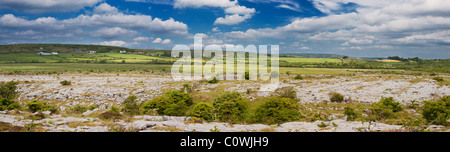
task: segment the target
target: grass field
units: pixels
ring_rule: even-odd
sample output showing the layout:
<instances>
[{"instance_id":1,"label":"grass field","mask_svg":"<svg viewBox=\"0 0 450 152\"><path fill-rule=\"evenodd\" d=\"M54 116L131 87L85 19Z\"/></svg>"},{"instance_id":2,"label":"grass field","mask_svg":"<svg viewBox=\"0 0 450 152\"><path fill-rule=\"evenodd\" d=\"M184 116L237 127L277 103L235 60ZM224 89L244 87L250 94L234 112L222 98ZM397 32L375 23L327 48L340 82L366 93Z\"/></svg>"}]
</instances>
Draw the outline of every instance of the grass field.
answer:
<instances>
[{"instance_id":1,"label":"grass field","mask_svg":"<svg viewBox=\"0 0 450 152\"><path fill-rule=\"evenodd\" d=\"M375 60L378 62L400 62L402 61L394 60Z\"/></svg>"},{"instance_id":2,"label":"grass field","mask_svg":"<svg viewBox=\"0 0 450 152\"><path fill-rule=\"evenodd\" d=\"M295 63L327 63L325 62L332 63L340 63L341 61L340 59L330 58L303 58L287 57L281 57L279 58L280 62L284 62Z\"/></svg>"},{"instance_id":3,"label":"grass field","mask_svg":"<svg viewBox=\"0 0 450 152\"><path fill-rule=\"evenodd\" d=\"M171 65L179 59L170 57L138 54L102 53L93 54L81 53L61 53L57 55L49 56L41 56L31 53L9 53L5 54L0 54L0 58L1 70L9 72L14 71L58 71L65 71L99 69L109 71L132 69L137 69L141 70L145 69L166 70L170 70ZM428 73L450 73L450 59L438 60L423 60L420 62L401 62L397 60L354 59L348 59L342 60L335 58L311 58L289 57L279 57L281 74L288 71L292 73L302 73L297 69L328 69L324 70L303 71L304 73L315 74L334 74L334 71L345 71L348 69L379 69L365 72L387 73L385 71L394 71L394 73L401 71L399 74L404 74L404 71L418 71ZM211 60L211 58L203 58L203 64ZM249 60L247 57L244 62L248 64ZM344 75L349 72L337 72ZM224 63L228 60L224 57ZM237 59L237 62L243 62ZM270 64L270 59L267 60Z\"/></svg>"}]
</instances>

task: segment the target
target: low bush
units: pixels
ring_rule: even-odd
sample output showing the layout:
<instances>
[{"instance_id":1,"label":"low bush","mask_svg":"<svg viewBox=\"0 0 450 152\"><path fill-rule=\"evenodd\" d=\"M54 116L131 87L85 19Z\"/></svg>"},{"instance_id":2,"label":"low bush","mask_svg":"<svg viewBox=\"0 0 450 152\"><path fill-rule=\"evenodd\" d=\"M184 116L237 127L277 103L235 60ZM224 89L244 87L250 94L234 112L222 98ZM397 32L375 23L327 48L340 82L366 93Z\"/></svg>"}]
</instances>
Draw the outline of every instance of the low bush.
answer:
<instances>
[{"instance_id":1,"label":"low bush","mask_svg":"<svg viewBox=\"0 0 450 152\"><path fill-rule=\"evenodd\" d=\"M48 103L43 102L39 102L35 100L31 102L30 102L27 104L28 110L34 113L35 112L50 111L51 113L55 113L57 110L56 106L48 104Z\"/></svg>"},{"instance_id":2,"label":"low bush","mask_svg":"<svg viewBox=\"0 0 450 152\"><path fill-rule=\"evenodd\" d=\"M211 104L207 103L198 103L193 107L191 111L190 116L203 119L203 120L208 121L213 121L214 119L214 108Z\"/></svg>"},{"instance_id":3,"label":"low bush","mask_svg":"<svg viewBox=\"0 0 450 152\"><path fill-rule=\"evenodd\" d=\"M73 84L70 82L72 81L63 80L65 81L61 81L60 84L64 86Z\"/></svg>"},{"instance_id":4,"label":"low bush","mask_svg":"<svg viewBox=\"0 0 450 152\"><path fill-rule=\"evenodd\" d=\"M330 100L329 98L330 102L340 102L344 101L344 96L341 94L336 92L332 92L329 94L330 98Z\"/></svg>"},{"instance_id":5,"label":"low bush","mask_svg":"<svg viewBox=\"0 0 450 152\"><path fill-rule=\"evenodd\" d=\"M190 85L188 84L183 84L182 92L189 93L193 92L192 91L192 89Z\"/></svg>"},{"instance_id":6,"label":"low bush","mask_svg":"<svg viewBox=\"0 0 450 152\"><path fill-rule=\"evenodd\" d=\"M323 128L327 127L328 125L323 122L319 123L321 124L317 124L318 127Z\"/></svg>"},{"instance_id":7,"label":"low bush","mask_svg":"<svg viewBox=\"0 0 450 152\"><path fill-rule=\"evenodd\" d=\"M358 115L358 114L354 109L348 106L344 108L344 113L347 117L347 121L352 121L356 119Z\"/></svg>"},{"instance_id":8,"label":"low bush","mask_svg":"<svg viewBox=\"0 0 450 152\"><path fill-rule=\"evenodd\" d=\"M242 97L240 93L234 92L229 92L215 99L213 103L213 107L215 108L216 114L216 118L224 122L230 122L234 123L242 121L244 119L244 115L248 106L247 105L247 101Z\"/></svg>"},{"instance_id":9,"label":"low bush","mask_svg":"<svg viewBox=\"0 0 450 152\"><path fill-rule=\"evenodd\" d=\"M294 78L294 79L299 80L303 80L304 78L300 75L296 75Z\"/></svg>"},{"instance_id":10,"label":"low bush","mask_svg":"<svg viewBox=\"0 0 450 152\"><path fill-rule=\"evenodd\" d=\"M438 82L443 82L444 81L443 77L435 77L432 79Z\"/></svg>"},{"instance_id":11,"label":"low bush","mask_svg":"<svg viewBox=\"0 0 450 152\"><path fill-rule=\"evenodd\" d=\"M170 91L163 94L163 95L156 98L143 104L142 109L144 110L142 110L144 114L148 112L153 109L157 109L156 110L159 115L180 116L184 116L189 108L193 103L193 99L192 98L189 94L180 92L181 91Z\"/></svg>"},{"instance_id":12,"label":"low bush","mask_svg":"<svg viewBox=\"0 0 450 152\"><path fill-rule=\"evenodd\" d=\"M270 98L256 109L255 115L253 119L256 123L273 124L280 124L286 122L298 120L300 116L299 109L298 105L297 105L295 100L289 98L285 98L281 97L283 98Z\"/></svg>"},{"instance_id":13,"label":"low bush","mask_svg":"<svg viewBox=\"0 0 450 152\"><path fill-rule=\"evenodd\" d=\"M290 71L286 71L286 75L288 75L288 76L292 73Z\"/></svg>"},{"instance_id":14,"label":"low bush","mask_svg":"<svg viewBox=\"0 0 450 152\"><path fill-rule=\"evenodd\" d=\"M211 80L207 81L208 83L213 84L218 83L220 81L215 77Z\"/></svg>"},{"instance_id":15,"label":"low bush","mask_svg":"<svg viewBox=\"0 0 450 152\"><path fill-rule=\"evenodd\" d=\"M246 80L250 80L250 76L249 72L245 72L244 75L244 79Z\"/></svg>"},{"instance_id":16,"label":"low bush","mask_svg":"<svg viewBox=\"0 0 450 152\"><path fill-rule=\"evenodd\" d=\"M446 96L442 98L440 99L442 100L434 101L425 101L424 103L423 110L422 114L425 119L430 123L440 125L449 125L450 123L446 120L450 120L450 96Z\"/></svg>"},{"instance_id":17,"label":"low bush","mask_svg":"<svg viewBox=\"0 0 450 152\"><path fill-rule=\"evenodd\" d=\"M277 92L279 97L283 98L287 98L296 100L297 98L297 94L294 88L292 87L286 87L282 88L279 88L275 91Z\"/></svg>"},{"instance_id":18,"label":"low bush","mask_svg":"<svg viewBox=\"0 0 450 152\"><path fill-rule=\"evenodd\" d=\"M6 98L1 98L0 101L0 111L7 110L15 110L13 109L21 110L21 105L18 103Z\"/></svg>"},{"instance_id":19,"label":"low bush","mask_svg":"<svg viewBox=\"0 0 450 152\"><path fill-rule=\"evenodd\" d=\"M138 115L141 113L140 108L140 104L136 101L137 97L135 96L129 96L124 102L124 108L123 106L122 111L126 114L131 116Z\"/></svg>"},{"instance_id":20,"label":"low bush","mask_svg":"<svg viewBox=\"0 0 450 152\"><path fill-rule=\"evenodd\" d=\"M15 99L18 94L17 90L16 92L18 82L12 81L5 83L4 82L0 82L0 98L5 98L9 100Z\"/></svg>"},{"instance_id":21,"label":"low bush","mask_svg":"<svg viewBox=\"0 0 450 152\"><path fill-rule=\"evenodd\" d=\"M396 118L396 113L403 110L403 108L401 107L399 102L395 102L393 98L391 97L387 97L389 98L382 97L382 99L380 99L380 102L374 103L372 104L370 109L372 113L374 119L378 120L392 118Z\"/></svg>"}]
</instances>

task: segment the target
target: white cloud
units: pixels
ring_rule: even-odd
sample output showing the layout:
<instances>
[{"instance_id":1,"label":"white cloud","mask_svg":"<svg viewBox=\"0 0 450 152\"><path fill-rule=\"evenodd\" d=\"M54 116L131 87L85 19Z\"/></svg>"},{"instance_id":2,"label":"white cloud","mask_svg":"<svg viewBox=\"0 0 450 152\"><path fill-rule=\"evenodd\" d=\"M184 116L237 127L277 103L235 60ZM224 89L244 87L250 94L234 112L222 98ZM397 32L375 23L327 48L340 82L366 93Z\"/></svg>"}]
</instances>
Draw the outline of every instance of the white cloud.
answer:
<instances>
[{"instance_id":1,"label":"white cloud","mask_svg":"<svg viewBox=\"0 0 450 152\"><path fill-rule=\"evenodd\" d=\"M174 7L177 8L184 8L191 7L195 8L206 7L223 7L221 8L231 7L236 5L237 1L223 0L174 0Z\"/></svg>"},{"instance_id":2,"label":"white cloud","mask_svg":"<svg viewBox=\"0 0 450 152\"><path fill-rule=\"evenodd\" d=\"M143 30L151 33L160 34L172 34L183 35L187 34L187 25L181 22L175 20L171 18L167 20L162 20L159 18L153 18L147 15L129 15L121 13L116 13L114 14L107 14L79 15L78 17L61 20L58 20L52 17L43 17L33 20L29 20L17 17L11 14L6 14L0 17L0 27L3 28L18 30L30 30L53 32L68 32L73 31L79 29L83 29L87 27L92 28L100 28L113 26L118 27L122 29L128 29ZM105 6L108 4L100 4L99 6ZM107 9L110 10L115 10L113 9Z\"/></svg>"},{"instance_id":3,"label":"white cloud","mask_svg":"<svg viewBox=\"0 0 450 152\"><path fill-rule=\"evenodd\" d=\"M279 8L289 9L290 10L300 12L298 11L302 11L301 10L300 6L296 0L246 0L248 1L256 3L273 3L277 4L276 7Z\"/></svg>"},{"instance_id":4,"label":"white cloud","mask_svg":"<svg viewBox=\"0 0 450 152\"><path fill-rule=\"evenodd\" d=\"M310 50L311 48L304 46L305 47L301 47L300 50Z\"/></svg>"},{"instance_id":5,"label":"white cloud","mask_svg":"<svg viewBox=\"0 0 450 152\"><path fill-rule=\"evenodd\" d=\"M6 8L15 10L19 10L27 12L35 13L54 12L67 12L76 11L82 9L86 7L91 7L98 3L102 1L103 0L1 0L0 3L0 8Z\"/></svg>"},{"instance_id":6,"label":"white cloud","mask_svg":"<svg viewBox=\"0 0 450 152\"><path fill-rule=\"evenodd\" d=\"M247 38L270 37L280 37L300 35L322 31L333 30L349 27L357 20L357 13L347 13L349 14L336 15L332 15L324 17L319 18L315 17L311 18L297 19L291 23L285 26L280 27L273 29L269 28L259 29L250 29L244 32L239 31L235 31L227 33L226 35L231 37L247 39Z\"/></svg>"},{"instance_id":7,"label":"white cloud","mask_svg":"<svg viewBox=\"0 0 450 152\"><path fill-rule=\"evenodd\" d=\"M161 43L162 39L161 38L157 38L153 40L152 43Z\"/></svg>"},{"instance_id":8,"label":"white cloud","mask_svg":"<svg viewBox=\"0 0 450 152\"><path fill-rule=\"evenodd\" d=\"M172 40L170 39L166 39L162 41L161 40L161 44L171 44L172 42Z\"/></svg>"},{"instance_id":9,"label":"white cloud","mask_svg":"<svg viewBox=\"0 0 450 152\"><path fill-rule=\"evenodd\" d=\"M226 25L233 25L238 24L252 17L253 15L256 11L254 8L246 8L248 7L238 5L238 1L237 0L233 1L229 0L175 0L173 6L174 4L174 8L185 8L192 7L190 8L212 7L216 7L223 8L225 13L228 14L224 17L220 17L216 19L214 23L215 25L219 24Z\"/></svg>"},{"instance_id":10,"label":"white cloud","mask_svg":"<svg viewBox=\"0 0 450 152\"><path fill-rule=\"evenodd\" d=\"M219 32L220 31L218 27L215 27L211 29L213 30L211 31L215 32Z\"/></svg>"},{"instance_id":11,"label":"white cloud","mask_svg":"<svg viewBox=\"0 0 450 152\"><path fill-rule=\"evenodd\" d=\"M224 17L220 17L215 20L214 25L220 24L229 25L233 25L238 24L246 20L247 19L251 18L251 15L247 14L242 16L238 14L234 14L232 15L227 15Z\"/></svg>"},{"instance_id":12,"label":"white cloud","mask_svg":"<svg viewBox=\"0 0 450 152\"><path fill-rule=\"evenodd\" d=\"M256 12L254 8L248 8L244 6L232 6L234 7L230 7L225 9L225 13L232 14L238 14L243 15L248 14L252 14Z\"/></svg>"},{"instance_id":13,"label":"white cloud","mask_svg":"<svg viewBox=\"0 0 450 152\"><path fill-rule=\"evenodd\" d=\"M105 41L98 43L99 45L114 46L125 46L129 45L125 42L123 41L119 41L116 40L112 41Z\"/></svg>"},{"instance_id":14,"label":"white cloud","mask_svg":"<svg viewBox=\"0 0 450 152\"><path fill-rule=\"evenodd\" d=\"M94 13L99 14L117 14L119 12L117 8L110 5L106 3L103 3L99 5L94 8Z\"/></svg>"},{"instance_id":15,"label":"white cloud","mask_svg":"<svg viewBox=\"0 0 450 152\"><path fill-rule=\"evenodd\" d=\"M147 41L153 38L149 37L137 37L132 40L134 41Z\"/></svg>"},{"instance_id":16,"label":"white cloud","mask_svg":"<svg viewBox=\"0 0 450 152\"><path fill-rule=\"evenodd\" d=\"M366 0L311 0L316 8L328 15L321 17L299 18L286 25L273 28L249 29L242 31L233 31L222 34L226 37L231 38L236 38L248 41L256 41L261 38L273 38L278 39L293 38L302 39L308 43L326 43L329 45L322 45L328 49L335 47L348 46L343 49L362 50L362 46L351 46L354 45L364 45L365 48L380 49L391 49L398 48L393 46L406 45L410 48L413 43L414 47L419 46L437 46L448 45L450 37L447 31L450 31L450 8L450 1L446 0L401 0L397 1L387 0L368 1ZM351 2L356 4L351 12L347 13L341 11L347 9L345 5ZM283 1L281 0L268 0L263 3ZM255 2L262 2L264 1L248 0Z\"/></svg>"},{"instance_id":17,"label":"white cloud","mask_svg":"<svg viewBox=\"0 0 450 152\"><path fill-rule=\"evenodd\" d=\"M111 39L121 37L130 37L135 35L138 33L135 31L129 30L118 27L114 27L112 28L102 28L92 33L92 36L95 37L99 37L105 39Z\"/></svg>"}]
</instances>

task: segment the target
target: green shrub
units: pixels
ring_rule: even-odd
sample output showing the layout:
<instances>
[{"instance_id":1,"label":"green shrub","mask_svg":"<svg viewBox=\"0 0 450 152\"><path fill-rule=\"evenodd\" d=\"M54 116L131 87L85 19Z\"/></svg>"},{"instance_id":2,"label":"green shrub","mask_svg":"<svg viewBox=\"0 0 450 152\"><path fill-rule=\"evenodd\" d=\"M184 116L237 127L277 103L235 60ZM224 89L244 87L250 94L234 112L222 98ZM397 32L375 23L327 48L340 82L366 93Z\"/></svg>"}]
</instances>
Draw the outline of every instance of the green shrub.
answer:
<instances>
[{"instance_id":1,"label":"green shrub","mask_svg":"<svg viewBox=\"0 0 450 152\"><path fill-rule=\"evenodd\" d=\"M286 122L298 120L300 116L299 110L295 100L288 98L269 98L268 100L258 107L257 107L254 118L253 120L257 123L272 124L278 124Z\"/></svg>"},{"instance_id":2,"label":"green shrub","mask_svg":"<svg viewBox=\"0 0 450 152\"><path fill-rule=\"evenodd\" d=\"M182 92L191 93L192 91L192 89L190 85L188 84L183 84Z\"/></svg>"},{"instance_id":3,"label":"green shrub","mask_svg":"<svg viewBox=\"0 0 450 152\"><path fill-rule=\"evenodd\" d=\"M319 123L321 124L317 124L318 127L323 128L327 127L328 125L323 122Z\"/></svg>"},{"instance_id":4,"label":"green shrub","mask_svg":"<svg viewBox=\"0 0 450 152\"><path fill-rule=\"evenodd\" d=\"M441 77L435 77L432 79L438 82L443 82L445 80Z\"/></svg>"},{"instance_id":5,"label":"green shrub","mask_svg":"<svg viewBox=\"0 0 450 152\"><path fill-rule=\"evenodd\" d=\"M286 71L286 75L288 75L288 76L292 73L290 71Z\"/></svg>"},{"instance_id":6,"label":"green shrub","mask_svg":"<svg viewBox=\"0 0 450 152\"><path fill-rule=\"evenodd\" d=\"M120 111L118 107L114 106L113 105L109 111L110 112L116 113L120 113Z\"/></svg>"},{"instance_id":7,"label":"green shrub","mask_svg":"<svg viewBox=\"0 0 450 152\"><path fill-rule=\"evenodd\" d=\"M39 102L35 100L31 102L30 102L27 104L28 110L34 113L35 112L50 111L51 113L55 113L57 110L56 106L51 105L47 103L41 102Z\"/></svg>"},{"instance_id":8,"label":"green shrub","mask_svg":"<svg viewBox=\"0 0 450 152\"><path fill-rule=\"evenodd\" d=\"M130 96L124 101L123 105L124 103L124 108L122 108L122 111L126 114L131 116L135 115L139 115L140 113L140 104L136 101L137 97L135 96Z\"/></svg>"},{"instance_id":9,"label":"green shrub","mask_svg":"<svg viewBox=\"0 0 450 152\"><path fill-rule=\"evenodd\" d=\"M219 80L215 77L211 80L207 81L209 83L213 84L218 83Z\"/></svg>"},{"instance_id":10,"label":"green shrub","mask_svg":"<svg viewBox=\"0 0 450 152\"><path fill-rule=\"evenodd\" d=\"M358 114L354 109L348 106L344 108L344 113L347 117L347 121L353 121L356 117L357 119Z\"/></svg>"},{"instance_id":11,"label":"green shrub","mask_svg":"<svg viewBox=\"0 0 450 152\"><path fill-rule=\"evenodd\" d=\"M380 99L380 102L374 103L371 106L371 111L374 117L374 119L378 120L382 119L391 118L396 118L396 112L402 111L403 109L400 105L400 103L399 102L395 102L393 98L391 97L387 97L389 98L382 97L382 99Z\"/></svg>"},{"instance_id":12,"label":"green shrub","mask_svg":"<svg viewBox=\"0 0 450 152\"><path fill-rule=\"evenodd\" d=\"M286 87L282 88L279 88L275 91L278 93L279 97L283 98L287 98L296 100L297 98L297 94L294 88L292 87Z\"/></svg>"},{"instance_id":13,"label":"green shrub","mask_svg":"<svg viewBox=\"0 0 450 152\"><path fill-rule=\"evenodd\" d=\"M0 98L5 98L9 100L15 99L18 94L18 92L16 92L18 82L12 81L5 83L4 82L0 82Z\"/></svg>"},{"instance_id":14,"label":"green shrub","mask_svg":"<svg viewBox=\"0 0 450 152\"><path fill-rule=\"evenodd\" d=\"M242 97L240 93L234 92L230 92L215 99L213 103L213 107L215 108L216 112L216 118L220 120L221 121L234 123L235 122L239 122L243 120L244 118L244 113L246 112L247 106L247 101Z\"/></svg>"},{"instance_id":15,"label":"green shrub","mask_svg":"<svg viewBox=\"0 0 450 152\"><path fill-rule=\"evenodd\" d=\"M450 119L450 96L446 96L442 98L440 99L442 100L434 101L425 101L424 103L423 110L422 114L425 119L429 122L433 124L442 125L449 125L450 123L450 122L446 121Z\"/></svg>"},{"instance_id":16,"label":"green shrub","mask_svg":"<svg viewBox=\"0 0 450 152\"><path fill-rule=\"evenodd\" d=\"M7 110L15 110L13 109L21 110L21 105L18 103L5 98L1 98L0 101L0 111Z\"/></svg>"},{"instance_id":17,"label":"green shrub","mask_svg":"<svg viewBox=\"0 0 450 152\"><path fill-rule=\"evenodd\" d=\"M330 98L330 102L340 102L344 101L344 96L339 93L335 92L332 92L329 94Z\"/></svg>"},{"instance_id":18,"label":"green shrub","mask_svg":"<svg viewBox=\"0 0 450 152\"><path fill-rule=\"evenodd\" d=\"M194 117L200 118L206 121L210 121L214 120L214 108L211 104L207 103L198 103L192 108L191 113L190 115Z\"/></svg>"},{"instance_id":19,"label":"green shrub","mask_svg":"<svg viewBox=\"0 0 450 152\"><path fill-rule=\"evenodd\" d=\"M60 84L64 86L69 85L71 85L71 81L63 80L65 81L61 81Z\"/></svg>"},{"instance_id":20,"label":"green shrub","mask_svg":"<svg viewBox=\"0 0 450 152\"><path fill-rule=\"evenodd\" d=\"M83 113L87 111L88 109L88 107L87 106L77 105L75 106L70 109L72 113L82 114Z\"/></svg>"},{"instance_id":21,"label":"green shrub","mask_svg":"<svg viewBox=\"0 0 450 152\"><path fill-rule=\"evenodd\" d=\"M296 75L294 78L294 79L299 80L303 80L304 78L300 75Z\"/></svg>"},{"instance_id":22,"label":"green shrub","mask_svg":"<svg viewBox=\"0 0 450 152\"><path fill-rule=\"evenodd\" d=\"M245 72L244 75L244 79L246 80L250 80L250 76L249 72Z\"/></svg>"},{"instance_id":23,"label":"green shrub","mask_svg":"<svg viewBox=\"0 0 450 152\"><path fill-rule=\"evenodd\" d=\"M144 114L148 112L148 111L152 109L156 109L156 110L159 115L180 116L184 116L189 107L193 104L193 102L192 98L189 94L180 92L178 91L171 91L167 92L161 96L154 99L143 104L142 109L143 107L143 112Z\"/></svg>"}]
</instances>

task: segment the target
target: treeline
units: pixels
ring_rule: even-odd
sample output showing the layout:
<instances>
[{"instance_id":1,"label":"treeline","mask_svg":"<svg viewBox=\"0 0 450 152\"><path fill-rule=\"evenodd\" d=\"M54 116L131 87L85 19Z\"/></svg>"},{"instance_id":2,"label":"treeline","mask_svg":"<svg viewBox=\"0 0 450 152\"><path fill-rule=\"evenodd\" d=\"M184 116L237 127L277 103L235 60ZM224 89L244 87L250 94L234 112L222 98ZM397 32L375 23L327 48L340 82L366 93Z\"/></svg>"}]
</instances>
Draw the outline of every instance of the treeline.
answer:
<instances>
[{"instance_id":1,"label":"treeline","mask_svg":"<svg viewBox=\"0 0 450 152\"><path fill-rule=\"evenodd\" d=\"M419 58L420 57L409 58L405 58L397 56L390 56L386 59L395 60L397 60L403 62L408 62L412 61L417 62L421 62L424 60Z\"/></svg>"}]
</instances>

